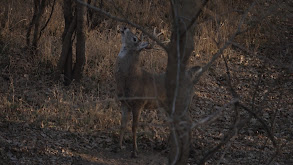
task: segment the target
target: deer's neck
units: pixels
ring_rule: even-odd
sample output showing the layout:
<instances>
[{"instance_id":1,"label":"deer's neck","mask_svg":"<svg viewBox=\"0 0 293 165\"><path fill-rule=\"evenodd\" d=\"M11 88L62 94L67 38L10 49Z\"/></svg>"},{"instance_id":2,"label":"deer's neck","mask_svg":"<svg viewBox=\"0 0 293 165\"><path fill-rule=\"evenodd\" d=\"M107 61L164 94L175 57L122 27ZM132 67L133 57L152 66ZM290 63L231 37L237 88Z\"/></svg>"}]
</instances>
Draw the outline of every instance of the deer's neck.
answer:
<instances>
[{"instance_id":1,"label":"deer's neck","mask_svg":"<svg viewBox=\"0 0 293 165\"><path fill-rule=\"evenodd\" d=\"M141 70L139 66L139 56L137 51L129 49L124 45L123 44L118 55L117 60L118 70L116 71L124 73L130 73L134 74L140 72Z\"/></svg>"},{"instance_id":2,"label":"deer's neck","mask_svg":"<svg viewBox=\"0 0 293 165\"><path fill-rule=\"evenodd\" d=\"M118 58L124 58L126 56L128 51L127 48L125 44L123 44L118 55Z\"/></svg>"}]
</instances>

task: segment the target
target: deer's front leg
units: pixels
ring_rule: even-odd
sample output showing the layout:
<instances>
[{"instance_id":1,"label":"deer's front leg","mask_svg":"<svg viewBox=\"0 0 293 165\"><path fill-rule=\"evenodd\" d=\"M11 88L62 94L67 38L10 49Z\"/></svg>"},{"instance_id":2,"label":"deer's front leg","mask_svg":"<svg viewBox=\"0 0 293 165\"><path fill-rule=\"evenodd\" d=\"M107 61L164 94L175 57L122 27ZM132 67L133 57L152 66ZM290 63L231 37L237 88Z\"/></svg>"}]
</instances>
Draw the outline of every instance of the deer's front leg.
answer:
<instances>
[{"instance_id":1,"label":"deer's front leg","mask_svg":"<svg viewBox=\"0 0 293 165\"><path fill-rule=\"evenodd\" d=\"M135 108L132 110L133 116L132 130L133 136L133 146L132 157L135 158L137 157L138 148L137 147L137 139L136 134L139 121L140 113L141 113L141 109L139 108Z\"/></svg>"},{"instance_id":2,"label":"deer's front leg","mask_svg":"<svg viewBox=\"0 0 293 165\"><path fill-rule=\"evenodd\" d=\"M121 108L121 123L120 134L119 145L121 150L122 148L122 144L124 136L124 135L128 121L129 121L130 114L130 110L129 109L125 103L122 103Z\"/></svg>"}]
</instances>

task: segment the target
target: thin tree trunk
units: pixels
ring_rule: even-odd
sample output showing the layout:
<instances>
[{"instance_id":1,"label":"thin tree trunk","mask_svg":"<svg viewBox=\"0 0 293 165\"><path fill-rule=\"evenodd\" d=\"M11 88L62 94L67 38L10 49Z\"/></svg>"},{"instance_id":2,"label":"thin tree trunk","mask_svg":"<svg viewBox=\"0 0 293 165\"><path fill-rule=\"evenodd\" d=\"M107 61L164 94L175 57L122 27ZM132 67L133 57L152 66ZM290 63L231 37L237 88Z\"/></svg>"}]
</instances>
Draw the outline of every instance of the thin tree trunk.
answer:
<instances>
[{"instance_id":1,"label":"thin tree trunk","mask_svg":"<svg viewBox=\"0 0 293 165\"><path fill-rule=\"evenodd\" d=\"M65 72L64 73L64 78L65 82L64 83L65 85L69 85L71 83L72 79L72 37L76 28L76 18L73 14L72 7L72 1L70 0L64 0L64 5L63 3L64 8L63 15L64 13L65 24L64 31L62 35L62 50L57 66L57 70L55 74L55 80L59 80L61 73Z\"/></svg>"},{"instance_id":2,"label":"thin tree trunk","mask_svg":"<svg viewBox=\"0 0 293 165\"><path fill-rule=\"evenodd\" d=\"M186 29L186 25L190 23L190 17L194 15L195 11L196 1L192 0L181 0L178 2L176 1L173 7L174 9L178 8L178 11L173 11L174 22L173 25L174 25L171 38L171 43L169 44L168 57L168 61L166 75L166 79L165 83L167 91L167 102L168 108L167 110L172 120L171 126L170 139L170 143L169 164L187 164L188 156L189 156L191 133L191 120L188 109L189 104L193 85L188 80L185 73L187 64L190 56L194 48L194 43L193 39L195 31L194 28L190 28L185 35L178 38Z\"/></svg>"},{"instance_id":3,"label":"thin tree trunk","mask_svg":"<svg viewBox=\"0 0 293 165\"><path fill-rule=\"evenodd\" d=\"M64 73L64 84L69 86L73 79L77 81L81 80L85 61L85 28L84 30L85 24L85 7L77 3L75 8L72 7L74 2L71 0L64 0L64 12L65 26L64 31L62 36L63 40L62 47L62 52L57 66L57 70L55 74L55 79L58 80L63 71ZM72 61L72 57L73 51L72 53L73 35L76 31L76 62L73 68L72 66L73 62Z\"/></svg>"},{"instance_id":4,"label":"thin tree trunk","mask_svg":"<svg viewBox=\"0 0 293 165\"><path fill-rule=\"evenodd\" d=\"M72 66L68 66L67 60L71 59L73 58L68 58L68 55L72 55L72 53L70 53L70 50L72 50L72 40L71 42L72 36L73 35L76 25L76 19L72 19L72 21L68 30L63 40L62 45L62 50L61 55L58 62L57 68L56 79L59 79L60 74L64 71L65 67L66 62L67 63L67 67L65 68L72 68ZM70 73L63 73L67 75L72 74ZM72 72L72 71L73 70L69 71ZM68 71L67 69L66 72Z\"/></svg>"},{"instance_id":5,"label":"thin tree trunk","mask_svg":"<svg viewBox=\"0 0 293 165\"><path fill-rule=\"evenodd\" d=\"M53 1L50 14L49 17L42 28L41 27L40 32L38 38L39 39L40 39L43 33L43 29L44 31L45 29L49 23L52 17L54 10L56 2L56 0L53 0Z\"/></svg>"},{"instance_id":6,"label":"thin tree trunk","mask_svg":"<svg viewBox=\"0 0 293 165\"><path fill-rule=\"evenodd\" d=\"M70 85L70 82L71 84L73 78L72 73L72 42L71 40L69 41L71 46L68 47L68 51L65 64L64 67L64 85L66 86Z\"/></svg>"},{"instance_id":7,"label":"thin tree trunk","mask_svg":"<svg viewBox=\"0 0 293 165\"><path fill-rule=\"evenodd\" d=\"M38 0L34 0L34 14L29 26L27 32L26 37L27 47L30 47L30 37L33 26L36 20L36 19L38 12L39 4Z\"/></svg>"},{"instance_id":8,"label":"thin tree trunk","mask_svg":"<svg viewBox=\"0 0 293 165\"><path fill-rule=\"evenodd\" d=\"M73 77L76 81L80 81L81 77L82 79L82 74L85 62L85 23L85 6L80 4L77 4L77 14L76 12L77 18L77 24L76 31L77 35L76 51L76 61L73 72Z\"/></svg>"},{"instance_id":9,"label":"thin tree trunk","mask_svg":"<svg viewBox=\"0 0 293 165\"><path fill-rule=\"evenodd\" d=\"M39 38L40 30L40 21L43 14L44 14L46 3L47 0L42 0L42 2L41 2L39 7L39 11L36 17L34 25L34 31L32 45L33 50L37 50Z\"/></svg>"},{"instance_id":10,"label":"thin tree trunk","mask_svg":"<svg viewBox=\"0 0 293 165\"><path fill-rule=\"evenodd\" d=\"M34 14L27 31L26 37L27 47L31 48L34 53L36 54L36 51L38 46L39 36L40 28L40 24L41 18L44 13L46 5L47 0L42 0L41 2L37 0L34 0ZM34 27L33 37L32 44L30 38L31 32Z\"/></svg>"},{"instance_id":11,"label":"thin tree trunk","mask_svg":"<svg viewBox=\"0 0 293 165\"><path fill-rule=\"evenodd\" d=\"M72 0L64 0L63 5L63 14L65 22L65 26L64 31L62 35L62 40L64 40L67 33L69 29L72 22L73 16L74 18L72 11L73 13L72 6Z\"/></svg>"}]
</instances>

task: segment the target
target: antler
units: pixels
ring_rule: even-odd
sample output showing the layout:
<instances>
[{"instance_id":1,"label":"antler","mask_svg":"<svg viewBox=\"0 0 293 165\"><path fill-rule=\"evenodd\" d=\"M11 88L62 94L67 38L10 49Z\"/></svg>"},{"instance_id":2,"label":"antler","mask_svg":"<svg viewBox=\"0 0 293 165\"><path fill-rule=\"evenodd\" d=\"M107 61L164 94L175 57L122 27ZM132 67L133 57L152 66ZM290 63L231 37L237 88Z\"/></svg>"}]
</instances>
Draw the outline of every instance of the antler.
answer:
<instances>
[{"instance_id":1,"label":"antler","mask_svg":"<svg viewBox=\"0 0 293 165\"><path fill-rule=\"evenodd\" d=\"M164 32L157 32L157 27L155 27L153 31L153 34L152 35L156 38L158 39L160 36L164 34ZM153 49L160 50L162 49L155 48L156 42L153 40L152 40L149 45L146 49ZM165 40L167 41L163 41L162 43L167 43L171 41L169 40ZM142 33L141 38L142 41L144 37L144 36Z\"/></svg>"}]
</instances>

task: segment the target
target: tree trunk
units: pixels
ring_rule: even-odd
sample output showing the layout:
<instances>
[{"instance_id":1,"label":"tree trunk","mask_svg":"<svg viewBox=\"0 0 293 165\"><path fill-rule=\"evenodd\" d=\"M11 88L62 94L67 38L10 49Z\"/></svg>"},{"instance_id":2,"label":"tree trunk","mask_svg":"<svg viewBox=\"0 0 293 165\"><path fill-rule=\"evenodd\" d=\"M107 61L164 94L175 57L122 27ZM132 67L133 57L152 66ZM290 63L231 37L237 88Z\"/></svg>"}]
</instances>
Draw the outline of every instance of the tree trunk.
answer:
<instances>
[{"instance_id":1,"label":"tree trunk","mask_svg":"<svg viewBox=\"0 0 293 165\"><path fill-rule=\"evenodd\" d=\"M76 31L77 35L76 49L76 61L73 72L73 77L76 81L80 81L81 77L82 79L82 74L84 66L85 60L85 21L85 6L80 4L77 4L77 24Z\"/></svg>"},{"instance_id":2,"label":"tree trunk","mask_svg":"<svg viewBox=\"0 0 293 165\"><path fill-rule=\"evenodd\" d=\"M190 56L194 48L194 43L193 39L195 31L193 27L188 30L186 34L180 37L180 35L186 30L186 26L190 23L191 18L189 18L195 14L196 1L192 0L180 0L179 2L177 1L173 4L173 8L179 8L177 13L173 11L174 23L170 44L168 46L168 60L165 83L167 91L167 99L166 101L168 106L167 110L172 120L171 127L170 139L170 143L169 164L187 164L189 154L189 150L191 135L191 117L190 119L188 108L191 97L191 93L193 85L188 80L185 73L187 64Z\"/></svg>"},{"instance_id":3,"label":"tree trunk","mask_svg":"<svg viewBox=\"0 0 293 165\"><path fill-rule=\"evenodd\" d=\"M38 45L40 29L40 24L41 18L44 13L46 5L47 0L42 0L41 2L37 0L34 0L34 14L30 24L28 28L27 34L26 36L26 40L28 48L31 48L32 52L36 54L38 52L36 52ZM34 27L33 38L32 42L31 44L30 38L31 32Z\"/></svg>"},{"instance_id":4,"label":"tree trunk","mask_svg":"<svg viewBox=\"0 0 293 165\"><path fill-rule=\"evenodd\" d=\"M78 81L82 78L82 74L85 61L85 28L84 30L85 22L85 6L78 4L76 4L76 8L72 8L74 2L71 0L64 0L64 14L65 24L64 31L62 37L63 40L62 45L62 50L61 55L58 62L57 69L55 75L55 79L58 80L64 71L64 84L69 86L73 79ZM72 68L72 53L73 35L75 31L76 33L76 62L73 70Z\"/></svg>"},{"instance_id":5,"label":"tree trunk","mask_svg":"<svg viewBox=\"0 0 293 165\"><path fill-rule=\"evenodd\" d=\"M34 25L34 31L32 45L32 47L35 51L37 48L39 39L40 27L40 20L42 15L44 14L46 3L47 0L42 0L42 1L39 6L39 12L36 18L36 21Z\"/></svg>"},{"instance_id":6,"label":"tree trunk","mask_svg":"<svg viewBox=\"0 0 293 165\"><path fill-rule=\"evenodd\" d=\"M71 83L72 79L72 37L76 28L76 19L74 15L73 14L72 5L72 1L70 0L64 0L64 4L63 5L64 9L63 14L64 14L65 24L64 31L62 35L62 51L57 65L57 69L55 77L56 81L60 78L60 74L64 72L64 83L65 85L69 85Z\"/></svg>"},{"instance_id":7,"label":"tree trunk","mask_svg":"<svg viewBox=\"0 0 293 165\"><path fill-rule=\"evenodd\" d=\"M66 60L64 66L64 85L66 86L70 85L70 82L71 84L73 78L72 73L72 42L71 40L69 40L65 42L68 42L69 47L67 47L65 46L68 52L67 53L66 59L64 60ZM67 45L66 43L65 45Z\"/></svg>"}]
</instances>

